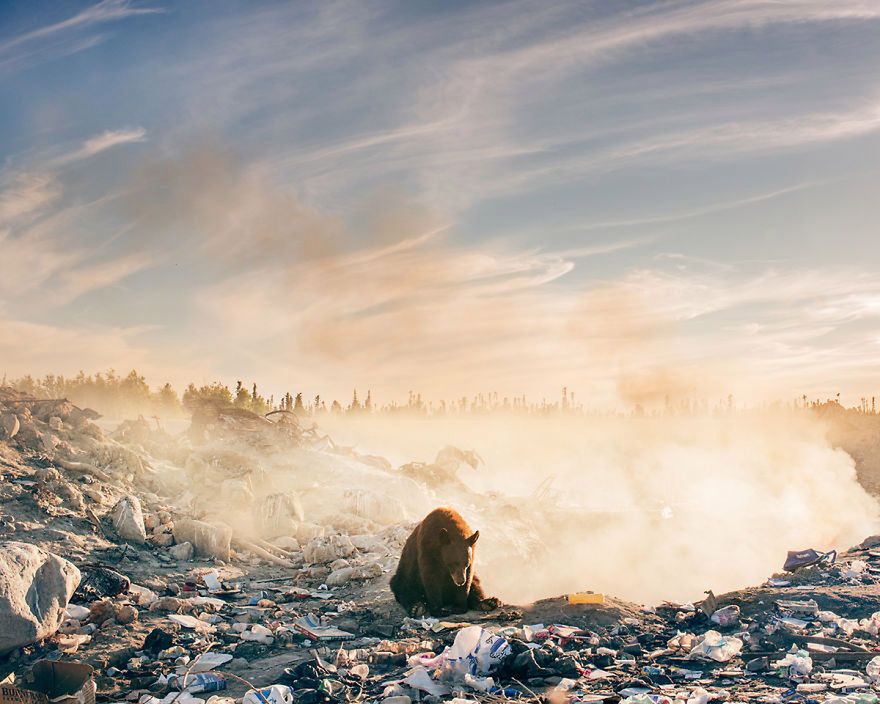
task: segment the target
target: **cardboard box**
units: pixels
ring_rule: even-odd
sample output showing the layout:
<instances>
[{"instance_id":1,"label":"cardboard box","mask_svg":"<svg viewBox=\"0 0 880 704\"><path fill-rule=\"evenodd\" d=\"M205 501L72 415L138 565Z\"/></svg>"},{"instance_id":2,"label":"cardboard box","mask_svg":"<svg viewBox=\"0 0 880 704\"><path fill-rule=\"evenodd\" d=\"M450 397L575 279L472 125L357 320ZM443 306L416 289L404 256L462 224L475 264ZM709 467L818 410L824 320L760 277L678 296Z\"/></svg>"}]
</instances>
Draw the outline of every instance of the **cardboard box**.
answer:
<instances>
[{"instance_id":1,"label":"cardboard box","mask_svg":"<svg viewBox=\"0 0 880 704\"><path fill-rule=\"evenodd\" d=\"M86 664L42 660L35 663L22 688L9 685L0 686L0 704L95 704L96 688L92 668Z\"/></svg>"}]
</instances>

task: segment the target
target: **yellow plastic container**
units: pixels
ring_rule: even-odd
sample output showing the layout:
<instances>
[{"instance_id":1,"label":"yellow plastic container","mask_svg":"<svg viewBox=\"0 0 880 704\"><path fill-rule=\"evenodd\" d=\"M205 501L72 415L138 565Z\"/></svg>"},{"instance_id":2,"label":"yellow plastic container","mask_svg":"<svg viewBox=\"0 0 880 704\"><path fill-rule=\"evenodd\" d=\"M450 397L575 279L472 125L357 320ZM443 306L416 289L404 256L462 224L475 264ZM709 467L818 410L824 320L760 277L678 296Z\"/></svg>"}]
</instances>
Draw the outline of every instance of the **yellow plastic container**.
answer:
<instances>
[{"instance_id":1,"label":"yellow plastic container","mask_svg":"<svg viewBox=\"0 0 880 704\"><path fill-rule=\"evenodd\" d=\"M605 601L605 594L589 592L572 593L568 595L568 604L591 605L604 605Z\"/></svg>"}]
</instances>

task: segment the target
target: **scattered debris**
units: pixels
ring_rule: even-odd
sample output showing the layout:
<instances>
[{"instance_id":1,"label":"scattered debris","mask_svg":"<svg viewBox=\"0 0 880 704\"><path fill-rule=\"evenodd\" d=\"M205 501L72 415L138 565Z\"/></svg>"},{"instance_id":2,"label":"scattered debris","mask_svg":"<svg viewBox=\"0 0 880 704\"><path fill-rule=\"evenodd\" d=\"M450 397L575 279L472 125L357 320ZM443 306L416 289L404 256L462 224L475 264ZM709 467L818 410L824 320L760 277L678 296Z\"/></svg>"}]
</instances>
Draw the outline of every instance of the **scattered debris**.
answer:
<instances>
[{"instance_id":1,"label":"scattered debris","mask_svg":"<svg viewBox=\"0 0 880 704\"><path fill-rule=\"evenodd\" d=\"M837 557L836 551L825 553L820 552L813 549L799 551L792 551L788 552L783 568L786 572L795 572L800 569L825 563L833 565Z\"/></svg>"},{"instance_id":2,"label":"scattered debris","mask_svg":"<svg viewBox=\"0 0 880 704\"><path fill-rule=\"evenodd\" d=\"M409 617L395 602L388 585L416 519L432 510L438 489L461 497L461 507L479 506L517 527L515 505L471 491L457 474L462 466L476 470L481 460L475 452L444 447L432 463L411 463L395 470L387 460L338 445L286 411L262 417L235 409L198 408L190 430L175 436L140 417L107 433L94 422L96 414L61 399L40 400L0 387L0 651L0 665L10 677L0 688L0 698L33 704L93 704L94 700L153 704L339 704L346 702L493 704L510 700L553 703L702 704L717 702L876 704L880 683L880 537L840 555L806 551L791 552L783 575L772 576L765 585L688 604L666 603L647 608L584 590L524 607L437 617ZM519 528L509 552L527 564L529 552L543 548L539 539Z\"/></svg>"}]
</instances>

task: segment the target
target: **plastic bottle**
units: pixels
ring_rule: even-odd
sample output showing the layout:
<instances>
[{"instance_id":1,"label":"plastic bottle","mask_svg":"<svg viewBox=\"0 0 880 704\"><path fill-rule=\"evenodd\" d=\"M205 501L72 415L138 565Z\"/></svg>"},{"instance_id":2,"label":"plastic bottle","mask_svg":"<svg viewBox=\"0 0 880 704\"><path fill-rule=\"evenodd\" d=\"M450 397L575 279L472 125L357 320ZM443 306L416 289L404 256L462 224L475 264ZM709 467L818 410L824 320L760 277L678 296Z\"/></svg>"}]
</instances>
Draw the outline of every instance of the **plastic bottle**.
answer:
<instances>
[{"instance_id":1,"label":"plastic bottle","mask_svg":"<svg viewBox=\"0 0 880 704\"><path fill-rule=\"evenodd\" d=\"M226 680L220 673L206 672L187 676L177 675L172 675L168 681L171 688L181 691L185 691L189 693L200 693L226 690L227 684Z\"/></svg>"}]
</instances>

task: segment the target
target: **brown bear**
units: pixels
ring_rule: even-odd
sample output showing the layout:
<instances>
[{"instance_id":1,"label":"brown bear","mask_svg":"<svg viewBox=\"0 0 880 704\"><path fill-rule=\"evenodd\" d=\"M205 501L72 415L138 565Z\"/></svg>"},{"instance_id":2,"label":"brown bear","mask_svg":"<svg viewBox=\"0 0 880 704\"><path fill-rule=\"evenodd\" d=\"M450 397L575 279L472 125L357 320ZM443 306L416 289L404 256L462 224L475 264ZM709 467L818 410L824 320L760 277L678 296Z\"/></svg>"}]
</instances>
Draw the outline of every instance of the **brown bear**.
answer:
<instances>
[{"instance_id":1,"label":"brown bear","mask_svg":"<svg viewBox=\"0 0 880 704\"><path fill-rule=\"evenodd\" d=\"M470 609L491 610L498 607L499 599L485 597L478 578L474 573L475 544L480 531L472 532L460 514L451 508L438 508L429 513L415 528L405 543L397 569L389 584L396 599L411 616L422 616L426 610L433 616L442 616L451 613L464 613Z\"/></svg>"}]
</instances>

